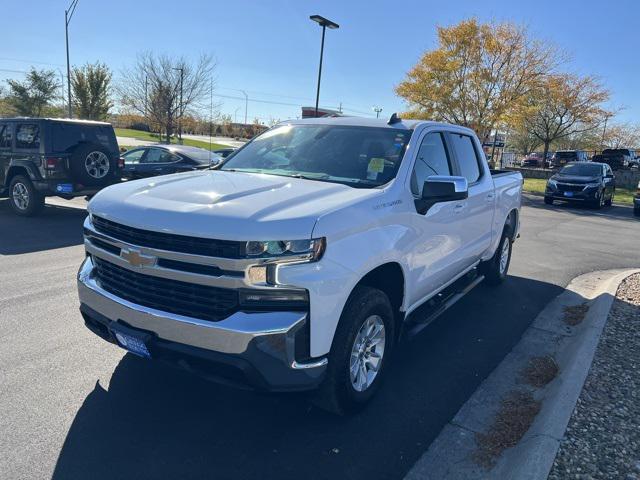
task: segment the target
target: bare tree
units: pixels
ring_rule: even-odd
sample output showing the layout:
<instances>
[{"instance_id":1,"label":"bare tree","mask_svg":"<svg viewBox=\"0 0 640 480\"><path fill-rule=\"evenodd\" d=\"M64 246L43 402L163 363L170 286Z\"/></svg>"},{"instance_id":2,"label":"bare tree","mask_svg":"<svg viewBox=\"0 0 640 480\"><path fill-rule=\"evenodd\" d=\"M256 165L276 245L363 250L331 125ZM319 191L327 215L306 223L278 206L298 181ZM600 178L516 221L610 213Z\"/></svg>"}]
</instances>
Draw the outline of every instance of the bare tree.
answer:
<instances>
[{"instance_id":1,"label":"bare tree","mask_svg":"<svg viewBox=\"0 0 640 480\"><path fill-rule=\"evenodd\" d=\"M173 58L167 55L157 56L149 52L139 54L136 64L122 73L122 80L117 89L123 105L143 115L151 123L159 125L169 144L179 121L186 114L194 114L205 106L204 101L208 99L213 89L213 75L216 65L212 57L208 55L201 55L197 62L191 63L184 57Z\"/></svg>"}]
</instances>

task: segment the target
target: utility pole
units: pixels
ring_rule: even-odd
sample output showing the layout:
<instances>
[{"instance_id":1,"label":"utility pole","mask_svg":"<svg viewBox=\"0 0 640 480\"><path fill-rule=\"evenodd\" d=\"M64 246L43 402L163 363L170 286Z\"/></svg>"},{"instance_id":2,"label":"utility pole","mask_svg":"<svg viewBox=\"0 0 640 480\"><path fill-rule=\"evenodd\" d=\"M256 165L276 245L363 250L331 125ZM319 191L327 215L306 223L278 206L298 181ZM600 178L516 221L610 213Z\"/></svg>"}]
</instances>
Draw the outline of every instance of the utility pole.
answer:
<instances>
[{"instance_id":1,"label":"utility pole","mask_svg":"<svg viewBox=\"0 0 640 480\"><path fill-rule=\"evenodd\" d=\"M605 117L604 125L601 142L601 151L603 150L604 146L606 131L608 119L608 118L613 115L609 114L606 114Z\"/></svg>"},{"instance_id":2,"label":"utility pole","mask_svg":"<svg viewBox=\"0 0 640 480\"><path fill-rule=\"evenodd\" d=\"M379 114L381 113L383 109L381 107L375 106L377 107L373 107L373 110L376 114L376 118L379 118Z\"/></svg>"},{"instance_id":3,"label":"utility pole","mask_svg":"<svg viewBox=\"0 0 640 480\"><path fill-rule=\"evenodd\" d=\"M239 90L244 94L245 98L245 108L244 123L246 126L247 122L248 102L248 97L247 93L243 90Z\"/></svg>"},{"instance_id":4,"label":"utility pole","mask_svg":"<svg viewBox=\"0 0 640 480\"><path fill-rule=\"evenodd\" d=\"M67 72L68 104L68 117L72 119L72 112L71 89L71 79L70 64L69 51L68 28L70 22L78 2L78 0L72 0L72 1L67 10L65 10L65 27L66 49Z\"/></svg>"}]
</instances>

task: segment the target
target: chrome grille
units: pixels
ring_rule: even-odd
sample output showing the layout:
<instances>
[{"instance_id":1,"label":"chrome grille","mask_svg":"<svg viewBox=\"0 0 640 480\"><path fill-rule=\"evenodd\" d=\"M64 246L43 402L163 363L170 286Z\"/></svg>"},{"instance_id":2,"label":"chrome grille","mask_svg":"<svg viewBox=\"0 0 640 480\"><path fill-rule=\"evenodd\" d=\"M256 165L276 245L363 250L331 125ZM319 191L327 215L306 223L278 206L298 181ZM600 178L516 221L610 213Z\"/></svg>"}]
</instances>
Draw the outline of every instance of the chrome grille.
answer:
<instances>
[{"instance_id":1,"label":"chrome grille","mask_svg":"<svg viewBox=\"0 0 640 480\"><path fill-rule=\"evenodd\" d=\"M221 320L235 312L238 308L238 294L237 290L194 284L138 273L118 266L94 256L93 260L95 268L96 279L102 288L114 295L139 305L190 317L213 321Z\"/></svg>"}]
</instances>

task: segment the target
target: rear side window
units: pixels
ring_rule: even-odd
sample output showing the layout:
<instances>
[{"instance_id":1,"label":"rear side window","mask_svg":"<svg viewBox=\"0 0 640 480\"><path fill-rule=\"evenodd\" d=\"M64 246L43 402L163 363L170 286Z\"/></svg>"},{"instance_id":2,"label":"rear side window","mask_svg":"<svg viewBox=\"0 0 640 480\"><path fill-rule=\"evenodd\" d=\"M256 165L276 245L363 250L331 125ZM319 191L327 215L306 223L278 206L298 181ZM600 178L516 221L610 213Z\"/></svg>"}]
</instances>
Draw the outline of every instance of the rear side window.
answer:
<instances>
[{"instance_id":1,"label":"rear side window","mask_svg":"<svg viewBox=\"0 0 640 480\"><path fill-rule=\"evenodd\" d=\"M479 161L476 150L473 143L473 139L469 136L455 133L451 133L449 136L459 164L461 176L465 177L469 184L476 182L480 177L480 170Z\"/></svg>"},{"instance_id":2,"label":"rear side window","mask_svg":"<svg viewBox=\"0 0 640 480\"><path fill-rule=\"evenodd\" d=\"M165 150L156 148L151 148L148 152L144 159L143 163L170 163L179 160L179 157L176 156Z\"/></svg>"},{"instance_id":3,"label":"rear side window","mask_svg":"<svg viewBox=\"0 0 640 480\"><path fill-rule=\"evenodd\" d=\"M40 146L40 130L38 124L19 124L16 131L16 148L31 149L38 149Z\"/></svg>"},{"instance_id":4,"label":"rear side window","mask_svg":"<svg viewBox=\"0 0 640 480\"><path fill-rule=\"evenodd\" d=\"M0 125L0 148L11 148L12 144L12 129L10 124Z\"/></svg>"},{"instance_id":5,"label":"rear side window","mask_svg":"<svg viewBox=\"0 0 640 480\"><path fill-rule=\"evenodd\" d=\"M429 176L438 175L451 175L451 168L441 133L431 132L425 136L419 148L411 179L411 190L414 195L421 196L424 183Z\"/></svg>"}]
</instances>

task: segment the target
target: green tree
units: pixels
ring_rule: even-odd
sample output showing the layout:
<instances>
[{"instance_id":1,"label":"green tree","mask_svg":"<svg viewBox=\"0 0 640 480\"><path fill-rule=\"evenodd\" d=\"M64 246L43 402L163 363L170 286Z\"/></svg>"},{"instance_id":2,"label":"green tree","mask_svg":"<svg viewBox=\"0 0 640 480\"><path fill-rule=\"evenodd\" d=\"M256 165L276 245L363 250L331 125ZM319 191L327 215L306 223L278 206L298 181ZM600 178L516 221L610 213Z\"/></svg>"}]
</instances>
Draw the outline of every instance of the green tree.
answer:
<instances>
[{"instance_id":1,"label":"green tree","mask_svg":"<svg viewBox=\"0 0 640 480\"><path fill-rule=\"evenodd\" d=\"M408 73L406 79L396 87L396 93L407 101L410 110L405 116L444 121L467 126L475 130L481 139L486 139L494 128L498 128L537 84L543 76L556 66L558 56L554 48L545 43L531 38L525 28L511 23L480 23L474 18L449 27L438 27L438 45L436 49L426 52L419 61Z\"/></svg>"},{"instance_id":2,"label":"green tree","mask_svg":"<svg viewBox=\"0 0 640 480\"><path fill-rule=\"evenodd\" d=\"M80 118L94 120L105 120L113 103L110 99L112 73L106 65L99 63L87 64L82 67L73 68L72 77L73 103L76 109L76 113Z\"/></svg>"},{"instance_id":3,"label":"green tree","mask_svg":"<svg viewBox=\"0 0 640 480\"><path fill-rule=\"evenodd\" d=\"M48 70L38 70L31 68L24 81L20 81L11 79L6 81L9 86L8 102L18 115L24 116L37 117L41 116L50 103L56 96L56 91L60 86L56 80L55 72Z\"/></svg>"}]
</instances>

